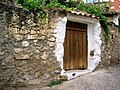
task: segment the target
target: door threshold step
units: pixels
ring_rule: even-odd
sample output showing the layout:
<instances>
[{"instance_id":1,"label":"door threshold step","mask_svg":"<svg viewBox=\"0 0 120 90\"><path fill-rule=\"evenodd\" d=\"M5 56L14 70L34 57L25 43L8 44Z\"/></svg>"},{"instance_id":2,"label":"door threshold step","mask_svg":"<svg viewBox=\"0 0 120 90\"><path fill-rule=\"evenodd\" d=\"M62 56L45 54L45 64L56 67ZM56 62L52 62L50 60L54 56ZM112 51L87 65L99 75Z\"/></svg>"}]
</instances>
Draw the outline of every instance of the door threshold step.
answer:
<instances>
[{"instance_id":1,"label":"door threshold step","mask_svg":"<svg viewBox=\"0 0 120 90\"><path fill-rule=\"evenodd\" d=\"M87 69L83 70L69 70L64 72L64 76L65 74L68 78L68 80L70 80L80 76L88 73L93 72L91 70Z\"/></svg>"}]
</instances>

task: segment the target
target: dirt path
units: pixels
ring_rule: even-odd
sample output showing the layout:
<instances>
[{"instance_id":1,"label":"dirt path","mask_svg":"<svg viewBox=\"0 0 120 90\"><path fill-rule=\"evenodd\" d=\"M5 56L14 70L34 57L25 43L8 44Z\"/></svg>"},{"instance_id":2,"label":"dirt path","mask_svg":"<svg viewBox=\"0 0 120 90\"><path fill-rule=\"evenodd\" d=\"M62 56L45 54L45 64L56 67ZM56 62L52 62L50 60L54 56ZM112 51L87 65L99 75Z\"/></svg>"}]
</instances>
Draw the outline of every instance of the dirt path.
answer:
<instances>
[{"instance_id":1,"label":"dirt path","mask_svg":"<svg viewBox=\"0 0 120 90\"><path fill-rule=\"evenodd\" d=\"M52 89L44 88L40 90L120 90L120 66L116 66L118 67L110 68L108 69L110 70L104 70L106 69L102 70L99 70L83 76L77 78L72 80L68 81L65 82L60 85L50 88Z\"/></svg>"}]
</instances>

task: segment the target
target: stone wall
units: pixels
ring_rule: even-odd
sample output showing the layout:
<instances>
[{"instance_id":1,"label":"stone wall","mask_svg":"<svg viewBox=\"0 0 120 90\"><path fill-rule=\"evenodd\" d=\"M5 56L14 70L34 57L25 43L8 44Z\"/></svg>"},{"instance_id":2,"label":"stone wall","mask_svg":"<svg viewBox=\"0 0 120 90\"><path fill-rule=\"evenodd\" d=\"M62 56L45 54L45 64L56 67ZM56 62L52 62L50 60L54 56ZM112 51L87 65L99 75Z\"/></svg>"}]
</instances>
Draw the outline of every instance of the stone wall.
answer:
<instances>
[{"instance_id":1,"label":"stone wall","mask_svg":"<svg viewBox=\"0 0 120 90\"><path fill-rule=\"evenodd\" d=\"M101 49L102 53L101 57L102 63L101 61L100 67L106 67L111 66L115 64L119 64L120 62L120 33L118 27L119 26L117 26L113 23L109 23L110 33L110 44L108 45L106 45L104 34L104 31L102 31L101 38L102 36L101 40L102 38L102 44Z\"/></svg>"},{"instance_id":2,"label":"stone wall","mask_svg":"<svg viewBox=\"0 0 120 90\"><path fill-rule=\"evenodd\" d=\"M55 53L55 46L56 37L53 35L55 34L54 29L55 31L58 15L58 14L49 16L49 20L46 20L47 24L49 21L49 26L48 24L42 25L40 20L37 17L37 23L34 23L34 15L31 13L27 11L23 10L19 8L14 9L12 8L6 9L1 3L0 6L0 86L7 85L20 85L33 84L37 84L41 83L40 85L44 84L46 82L48 83L50 80L55 78L57 72L59 75L60 69L61 71L59 63L56 58ZM39 13L37 16L39 17Z\"/></svg>"},{"instance_id":3,"label":"stone wall","mask_svg":"<svg viewBox=\"0 0 120 90\"><path fill-rule=\"evenodd\" d=\"M47 24L41 24L41 20L39 18L39 14L37 13L35 18L34 14L28 11L24 10L20 8L12 8L14 7L5 8L5 6L1 4L0 5L0 73L0 86L9 85L13 85L18 86L23 85L34 84L38 84L42 85L46 83L49 83L50 80L55 79L60 76L61 70L61 68L64 72L63 67L63 61L64 49L63 45L65 34L65 28L67 20L66 15L60 16L59 16L58 12L55 13L50 15L48 20L45 20ZM111 34L111 40L110 45L108 48L106 45L104 36L104 32L103 30L101 35L102 39L102 43L101 50L102 48L102 53L101 57L102 61L100 66L105 66L109 65L114 62L120 60L120 32L118 32L118 28L113 24L110 24ZM94 34L98 37L101 32L97 32L98 28L97 25L101 31L99 24L96 24L94 28L95 28L95 32L90 35L93 39L96 46L96 47L100 47L101 43L101 41L98 42L98 38L93 37L92 34ZM97 52L101 51L100 50L96 48L96 56L100 56ZM100 57L96 60L99 62L100 60L99 61ZM93 49L95 48L89 48L91 49L89 50Z\"/></svg>"}]
</instances>

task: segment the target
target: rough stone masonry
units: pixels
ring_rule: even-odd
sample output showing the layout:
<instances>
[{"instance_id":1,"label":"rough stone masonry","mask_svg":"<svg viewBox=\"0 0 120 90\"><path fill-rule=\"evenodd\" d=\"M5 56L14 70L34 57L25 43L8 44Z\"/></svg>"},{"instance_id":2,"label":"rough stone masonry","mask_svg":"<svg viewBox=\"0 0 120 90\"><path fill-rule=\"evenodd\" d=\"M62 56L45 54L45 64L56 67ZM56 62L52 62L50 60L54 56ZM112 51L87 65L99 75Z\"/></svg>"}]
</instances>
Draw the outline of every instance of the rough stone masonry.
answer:
<instances>
[{"instance_id":1,"label":"rough stone masonry","mask_svg":"<svg viewBox=\"0 0 120 90\"><path fill-rule=\"evenodd\" d=\"M34 21L35 21L34 14L31 13L20 8L5 7L4 5L0 4L0 86L7 86L5 85L12 86L10 85L21 86L31 84L38 84L43 85L47 83L47 85L50 80L56 79L59 75L61 70L60 65L55 55L56 41L56 37L53 35L57 33L54 30L56 29L56 25L58 21L59 16L57 12L52 15L50 15L48 20L46 20L46 24L42 25L40 18L39 20L39 15L38 13L36 18L37 20L36 24ZM102 58L101 66L107 65L112 63L117 60L120 60L120 33L117 28L111 26L111 41L109 49L105 44L104 33L103 31L101 35L102 42L101 51L102 49L102 53L101 60Z\"/></svg>"},{"instance_id":2,"label":"rough stone masonry","mask_svg":"<svg viewBox=\"0 0 120 90\"><path fill-rule=\"evenodd\" d=\"M117 26L112 22L109 23L110 35L110 42L108 46L106 43L106 41L104 35L105 37L104 33L105 35L104 31L102 31L101 36L102 41L101 50L102 51L101 60L103 62L100 63L100 67L106 67L111 66L117 64L119 64L120 62L120 32L118 26Z\"/></svg>"},{"instance_id":3,"label":"rough stone masonry","mask_svg":"<svg viewBox=\"0 0 120 90\"><path fill-rule=\"evenodd\" d=\"M51 80L55 78L57 74L55 74L61 71L60 66L55 56L55 43L56 39L54 35L55 25L57 21L57 14L55 15L49 16L49 20L45 21L48 22L49 22L49 24L41 25L41 21L37 18L37 23L34 23L34 15L31 13L20 8L14 9L12 8L6 9L5 6L4 6L0 4L0 86L7 85L17 85L15 86L30 84L40 84L47 82L47 83Z\"/></svg>"}]
</instances>

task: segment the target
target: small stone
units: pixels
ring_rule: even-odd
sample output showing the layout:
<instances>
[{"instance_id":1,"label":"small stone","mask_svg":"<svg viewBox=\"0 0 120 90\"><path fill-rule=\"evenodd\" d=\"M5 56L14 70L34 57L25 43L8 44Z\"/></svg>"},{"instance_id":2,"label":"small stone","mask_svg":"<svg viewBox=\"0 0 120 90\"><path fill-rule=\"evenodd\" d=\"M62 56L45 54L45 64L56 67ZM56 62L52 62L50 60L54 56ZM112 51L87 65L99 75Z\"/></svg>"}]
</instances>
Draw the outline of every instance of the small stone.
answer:
<instances>
[{"instance_id":1,"label":"small stone","mask_svg":"<svg viewBox=\"0 0 120 90\"><path fill-rule=\"evenodd\" d=\"M1 56L5 54L5 51L1 51L0 54Z\"/></svg>"},{"instance_id":2,"label":"small stone","mask_svg":"<svg viewBox=\"0 0 120 90\"><path fill-rule=\"evenodd\" d=\"M55 42L48 42L49 46L51 47L55 46Z\"/></svg>"},{"instance_id":3,"label":"small stone","mask_svg":"<svg viewBox=\"0 0 120 90\"><path fill-rule=\"evenodd\" d=\"M23 41L22 44L23 47L28 47L29 46L29 42L27 41Z\"/></svg>"},{"instance_id":4,"label":"small stone","mask_svg":"<svg viewBox=\"0 0 120 90\"><path fill-rule=\"evenodd\" d=\"M35 59L40 60L41 59L40 55L35 55Z\"/></svg>"},{"instance_id":5,"label":"small stone","mask_svg":"<svg viewBox=\"0 0 120 90\"><path fill-rule=\"evenodd\" d=\"M48 56L45 52L44 53L41 57L43 58L41 59L46 59Z\"/></svg>"},{"instance_id":6,"label":"small stone","mask_svg":"<svg viewBox=\"0 0 120 90\"><path fill-rule=\"evenodd\" d=\"M63 76L60 76L60 80L65 81L69 80L67 79L69 78L65 75L61 75Z\"/></svg>"},{"instance_id":7,"label":"small stone","mask_svg":"<svg viewBox=\"0 0 120 90\"><path fill-rule=\"evenodd\" d=\"M12 20L14 22L18 22L19 16L15 15L13 15Z\"/></svg>"},{"instance_id":8,"label":"small stone","mask_svg":"<svg viewBox=\"0 0 120 90\"><path fill-rule=\"evenodd\" d=\"M23 40L23 36L21 35L14 35L14 38L18 41L19 41Z\"/></svg>"},{"instance_id":9,"label":"small stone","mask_svg":"<svg viewBox=\"0 0 120 90\"><path fill-rule=\"evenodd\" d=\"M45 61L41 61L41 65L44 65L48 62Z\"/></svg>"},{"instance_id":10,"label":"small stone","mask_svg":"<svg viewBox=\"0 0 120 90\"><path fill-rule=\"evenodd\" d=\"M40 50L36 49L35 52L36 53L40 53Z\"/></svg>"},{"instance_id":11,"label":"small stone","mask_svg":"<svg viewBox=\"0 0 120 90\"><path fill-rule=\"evenodd\" d=\"M15 58L19 60L26 60L30 59L30 56L27 54L15 54Z\"/></svg>"},{"instance_id":12,"label":"small stone","mask_svg":"<svg viewBox=\"0 0 120 90\"><path fill-rule=\"evenodd\" d=\"M23 29L20 31L20 34L24 34L22 35L30 33L30 30L27 28Z\"/></svg>"},{"instance_id":13,"label":"small stone","mask_svg":"<svg viewBox=\"0 0 120 90\"><path fill-rule=\"evenodd\" d=\"M23 26L22 27L21 29L25 29L27 27Z\"/></svg>"},{"instance_id":14,"label":"small stone","mask_svg":"<svg viewBox=\"0 0 120 90\"><path fill-rule=\"evenodd\" d=\"M54 23L49 26L54 29L56 28L56 25Z\"/></svg>"},{"instance_id":15,"label":"small stone","mask_svg":"<svg viewBox=\"0 0 120 90\"><path fill-rule=\"evenodd\" d=\"M33 35L38 33L34 30L31 30L31 34L33 34Z\"/></svg>"},{"instance_id":16,"label":"small stone","mask_svg":"<svg viewBox=\"0 0 120 90\"><path fill-rule=\"evenodd\" d=\"M8 35L5 35L6 38L8 38Z\"/></svg>"},{"instance_id":17,"label":"small stone","mask_svg":"<svg viewBox=\"0 0 120 90\"><path fill-rule=\"evenodd\" d=\"M27 35L27 39L33 39L31 40L36 39L37 39L38 35Z\"/></svg>"},{"instance_id":18,"label":"small stone","mask_svg":"<svg viewBox=\"0 0 120 90\"><path fill-rule=\"evenodd\" d=\"M54 42L55 41L55 37L52 37L47 40Z\"/></svg>"},{"instance_id":19,"label":"small stone","mask_svg":"<svg viewBox=\"0 0 120 90\"><path fill-rule=\"evenodd\" d=\"M40 32L41 31L37 31L38 35Z\"/></svg>"},{"instance_id":20,"label":"small stone","mask_svg":"<svg viewBox=\"0 0 120 90\"><path fill-rule=\"evenodd\" d=\"M40 76L40 72L36 72L35 74L35 78L41 77Z\"/></svg>"},{"instance_id":21,"label":"small stone","mask_svg":"<svg viewBox=\"0 0 120 90\"><path fill-rule=\"evenodd\" d=\"M29 24L33 23L30 19L26 22Z\"/></svg>"},{"instance_id":22,"label":"small stone","mask_svg":"<svg viewBox=\"0 0 120 90\"><path fill-rule=\"evenodd\" d=\"M23 21L22 24L23 25L26 23Z\"/></svg>"},{"instance_id":23,"label":"small stone","mask_svg":"<svg viewBox=\"0 0 120 90\"><path fill-rule=\"evenodd\" d=\"M38 37L38 39L43 40L45 39L45 36L42 36Z\"/></svg>"},{"instance_id":24,"label":"small stone","mask_svg":"<svg viewBox=\"0 0 120 90\"><path fill-rule=\"evenodd\" d=\"M32 41L35 43L39 41L37 40Z\"/></svg>"},{"instance_id":25,"label":"small stone","mask_svg":"<svg viewBox=\"0 0 120 90\"><path fill-rule=\"evenodd\" d=\"M44 80L45 80L49 78L49 75L48 74L44 74L42 78Z\"/></svg>"},{"instance_id":26,"label":"small stone","mask_svg":"<svg viewBox=\"0 0 120 90\"><path fill-rule=\"evenodd\" d=\"M18 34L17 28L8 28L9 33L12 34Z\"/></svg>"},{"instance_id":27,"label":"small stone","mask_svg":"<svg viewBox=\"0 0 120 90\"><path fill-rule=\"evenodd\" d=\"M36 23L34 23L30 25L31 27L36 26Z\"/></svg>"},{"instance_id":28,"label":"small stone","mask_svg":"<svg viewBox=\"0 0 120 90\"><path fill-rule=\"evenodd\" d=\"M19 67L24 65L28 63L24 61L22 61L16 66L20 66Z\"/></svg>"},{"instance_id":29,"label":"small stone","mask_svg":"<svg viewBox=\"0 0 120 90\"><path fill-rule=\"evenodd\" d=\"M0 65L4 66L7 64L3 63Z\"/></svg>"},{"instance_id":30,"label":"small stone","mask_svg":"<svg viewBox=\"0 0 120 90\"><path fill-rule=\"evenodd\" d=\"M21 48L16 48L14 49L15 53L19 53L23 51L23 49Z\"/></svg>"},{"instance_id":31,"label":"small stone","mask_svg":"<svg viewBox=\"0 0 120 90\"><path fill-rule=\"evenodd\" d=\"M48 34L47 31L48 30L41 30L39 34L40 34L40 36L44 35L44 36Z\"/></svg>"},{"instance_id":32,"label":"small stone","mask_svg":"<svg viewBox=\"0 0 120 90\"><path fill-rule=\"evenodd\" d=\"M61 72L57 70L56 69L55 74L60 74Z\"/></svg>"},{"instance_id":33,"label":"small stone","mask_svg":"<svg viewBox=\"0 0 120 90\"><path fill-rule=\"evenodd\" d=\"M38 31L36 30L40 30L40 28L39 27L35 28L34 27L31 29Z\"/></svg>"},{"instance_id":34,"label":"small stone","mask_svg":"<svg viewBox=\"0 0 120 90\"><path fill-rule=\"evenodd\" d=\"M110 60L109 62L108 60L108 64L111 64Z\"/></svg>"}]
</instances>

